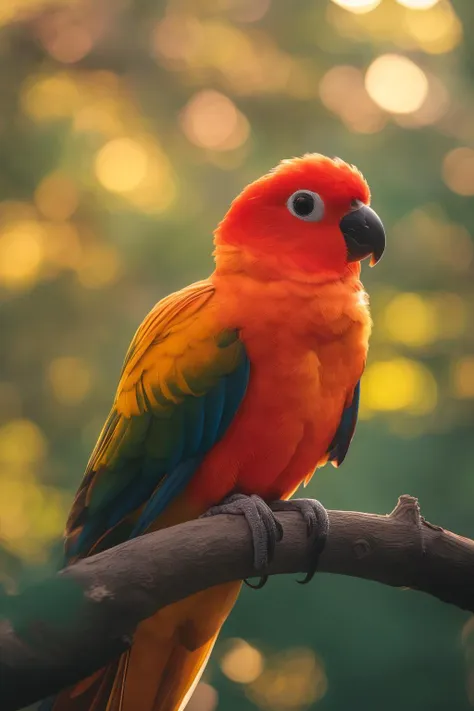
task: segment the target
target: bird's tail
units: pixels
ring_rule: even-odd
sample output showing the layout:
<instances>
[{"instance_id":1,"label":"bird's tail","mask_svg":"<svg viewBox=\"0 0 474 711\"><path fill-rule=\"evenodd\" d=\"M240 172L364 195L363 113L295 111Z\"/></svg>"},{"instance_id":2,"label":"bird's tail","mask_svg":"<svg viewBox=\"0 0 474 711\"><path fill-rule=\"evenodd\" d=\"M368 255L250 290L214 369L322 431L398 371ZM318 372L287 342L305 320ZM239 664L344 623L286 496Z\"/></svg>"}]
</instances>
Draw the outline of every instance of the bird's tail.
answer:
<instances>
[{"instance_id":1,"label":"bird's tail","mask_svg":"<svg viewBox=\"0 0 474 711\"><path fill-rule=\"evenodd\" d=\"M181 711L185 706L205 667L221 627L233 606L240 590L241 583L230 583L203 591L161 610L152 617L140 624L135 635L132 647L116 661L70 689L62 692L50 703L51 711Z\"/></svg>"}]
</instances>

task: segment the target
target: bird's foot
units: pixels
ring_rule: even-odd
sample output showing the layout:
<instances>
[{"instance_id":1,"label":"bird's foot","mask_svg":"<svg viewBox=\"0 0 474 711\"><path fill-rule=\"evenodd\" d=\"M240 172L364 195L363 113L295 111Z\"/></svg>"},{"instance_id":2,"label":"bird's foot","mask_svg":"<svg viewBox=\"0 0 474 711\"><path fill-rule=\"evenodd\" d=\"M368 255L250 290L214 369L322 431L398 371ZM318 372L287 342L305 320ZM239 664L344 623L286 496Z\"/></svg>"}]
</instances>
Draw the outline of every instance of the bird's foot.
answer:
<instances>
[{"instance_id":1,"label":"bird's foot","mask_svg":"<svg viewBox=\"0 0 474 711\"><path fill-rule=\"evenodd\" d=\"M270 507L274 512L283 511L298 511L302 516L306 524L308 537L313 537L311 556L311 565L304 579L296 581L302 584L306 584L310 582L316 573L320 556L324 548L326 542L329 529L329 519L327 511L319 501L312 499L293 499L291 500L280 500L270 503Z\"/></svg>"},{"instance_id":2,"label":"bird's foot","mask_svg":"<svg viewBox=\"0 0 474 711\"><path fill-rule=\"evenodd\" d=\"M227 497L219 504L210 508L202 517L206 517L221 514L231 514L244 515L251 530L254 553L254 570L261 575L259 583L253 585L246 581L247 586L257 589L261 589L269 577L265 572L274 555L276 543L282 540L283 529L270 507L259 497L255 495L248 496L236 493Z\"/></svg>"}]
</instances>

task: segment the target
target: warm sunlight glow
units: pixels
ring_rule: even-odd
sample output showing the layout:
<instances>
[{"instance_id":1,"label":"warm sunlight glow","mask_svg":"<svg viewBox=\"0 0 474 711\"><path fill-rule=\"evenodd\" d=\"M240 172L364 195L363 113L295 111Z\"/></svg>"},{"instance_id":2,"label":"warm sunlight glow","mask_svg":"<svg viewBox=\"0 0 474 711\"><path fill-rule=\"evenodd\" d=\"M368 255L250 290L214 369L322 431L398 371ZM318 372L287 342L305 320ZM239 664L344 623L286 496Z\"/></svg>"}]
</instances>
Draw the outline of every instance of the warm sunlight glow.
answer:
<instances>
[{"instance_id":1,"label":"warm sunlight glow","mask_svg":"<svg viewBox=\"0 0 474 711\"><path fill-rule=\"evenodd\" d=\"M264 664L262 655L258 650L250 645L245 640L237 639L229 642L230 649L222 656L220 664L223 674L233 681L238 683L245 684L255 681L262 672Z\"/></svg>"},{"instance_id":2,"label":"warm sunlight glow","mask_svg":"<svg viewBox=\"0 0 474 711\"><path fill-rule=\"evenodd\" d=\"M474 356L465 356L455 362L452 368L452 380L454 392L458 398L474 398Z\"/></svg>"},{"instance_id":3,"label":"warm sunlight glow","mask_svg":"<svg viewBox=\"0 0 474 711\"><path fill-rule=\"evenodd\" d=\"M0 462L5 465L17 465L32 464L43 458L47 452L47 442L40 428L32 421L25 419L16 419L8 422L0 427Z\"/></svg>"},{"instance_id":4,"label":"warm sunlight glow","mask_svg":"<svg viewBox=\"0 0 474 711\"><path fill-rule=\"evenodd\" d=\"M263 18L270 8L271 4L271 0L227 0L228 14L235 21L248 23L257 22Z\"/></svg>"},{"instance_id":5,"label":"warm sunlight glow","mask_svg":"<svg viewBox=\"0 0 474 711\"><path fill-rule=\"evenodd\" d=\"M95 172L100 183L108 190L119 193L126 193L135 189L145 179L148 166L148 158L145 150L137 141L127 138L118 138L109 142L99 151L95 161Z\"/></svg>"},{"instance_id":6,"label":"warm sunlight glow","mask_svg":"<svg viewBox=\"0 0 474 711\"><path fill-rule=\"evenodd\" d=\"M77 209L79 197L77 188L75 182L65 174L58 171L47 175L39 184L35 192L35 203L42 214L47 218L54 221L61 221L66 220L72 216Z\"/></svg>"},{"instance_id":7,"label":"warm sunlight glow","mask_svg":"<svg viewBox=\"0 0 474 711\"><path fill-rule=\"evenodd\" d=\"M381 0L332 0L335 4L349 11L354 13L361 14L369 12L381 4Z\"/></svg>"},{"instance_id":8,"label":"warm sunlight glow","mask_svg":"<svg viewBox=\"0 0 474 711\"><path fill-rule=\"evenodd\" d=\"M65 72L52 75L37 76L27 81L21 92L21 101L24 112L32 118L41 121L70 116L81 105L81 95L79 87L69 74Z\"/></svg>"},{"instance_id":9,"label":"warm sunlight glow","mask_svg":"<svg viewBox=\"0 0 474 711\"><path fill-rule=\"evenodd\" d=\"M0 284L12 290L20 290L27 289L35 283L43 260L44 252L44 234L41 225L33 221L22 221L8 226L0 234Z\"/></svg>"},{"instance_id":10,"label":"warm sunlight glow","mask_svg":"<svg viewBox=\"0 0 474 711\"><path fill-rule=\"evenodd\" d=\"M177 195L177 185L170 161L154 140L150 139L142 144L147 154L148 162L146 174L144 178L135 189L128 192L124 196L134 207L144 212L157 214L165 211L171 207Z\"/></svg>"},{"instance_id":11,"label":"warm sunlight glow","mask_svg":"<svg viewBox=\"0 0 474 711\"><path fill-rule=\"evenodd\" d=\"M461 41L463 36L463 29L462 24L451 4L445 1L430 7L428 12L415 12L407 13L405 20L406 27L411 36L415 39L420 48L431 54L439 54L452 51Z\"/></svg>"},{"instance_id":12,"label":"warm sunlight glow","mask_svg":"<svg viewBox=\"0 0 474 711\"><path fill-rule=\"evenodd\" d=\"M44 15L40 26L39 37L46 51L56 60L65 64L72 64L81 60L90 52L93 46L93 35L90 27L77 16L52 12Z\"/></svg>"},{"instance_id":13,"label":"warm sunlight glow","mask_svg":"<svg viewBox=\"0 0 474 711\"><path fill-rule=\"evenodd\" d=\"M364 84L364 76L361 70L349 65L339 65L328 70L321 80L319 86L319 91L323 104L330 110L339 115L350 130L360 133L373 133L382 129L386 121L386 116L369 96Z\"/></svg>"},{"instance_id":14,"label":"warm sunlight glow","mask_svg":"<svg viewBox=\"0 0 474 711\"><path fill-rule=\"evenodd\" d=\"M325 695L328 685L326 674L323 665L311 649L292 649L274 655L269 659L265 669L259 677L245 689L246 695L258 706L269 711L296 711L313 705Z\"/></svg>"},{"instance_id":15,"label":"warm sunlight glow","mask_svg":"<svg viewBox=\"0 0 474 711\"><path fill-rule=\"evenodd\" d=\"M64 522L70 502L69 497L54 488L41 486L29 470L18 471L14 473L0 478L0 501L8 502L8 506L0 506L0 540L3 547L26 560L37 565L45 561L48 555L48 545L60 537L64 527Z\"/></svg>"},{"instance_id":16,"label":"warm sunlight glow","mask_svg":"<svg viewBox=\"0 0 474 711\"><path fill-rule=\"evenodd\" d=\"M248 138L250 129L248 121L229 98L214 90L203 90L194 96L185 107L181 116L181 124L184 132L189 141L200 147L220 151L233 150L242 145Z\"/></svg>"},{"instance_id":17,"label":"warm sunlight glow","mask_svg":"<svg viewBox=\"0 0 474 711\"><path fill-rule=\"evenodd\" d=\"M326 72L322 78L319 85L319 90L322 102L328 108L335 112L340 113L347 102L347 93L355 83L359 83L363 78L362 72L358 68L348 65L339 65L333 67Z\"/></svg>"},{"instance_id":18,"label":"warm sunlight glow","mask_svg":"<svg viewBox=\"0 0 474 711\"><path fill-rule=\"evenodd\" d=\"M42 466L48 452L48 443L45 436L36 423L27 419L13 419L0 426L0 501L4 502L0 509L0 545L10 551L37 564L43 562L48 553L47 546L51 541L61 535L70 497L51 487L42 486L35 475L36 469Z\"/></svg>"},{"instance_id":19,"label":"warm sunlight glow","mask_svg":"<svg viewBox=\"0 0 474 711\"><path fill-rule=\"evenodd\" d=\"M186 711L213 711L217 708L218 702L218 694L215 688L209 684L201 681L197 686L186 706Z\"/></svg>"},{"instance_id":20,"label":"warm sunlight glow","mask_svg":"<svg viewBox=\"0 0 474 711\"><path fill-rule=\"evenodd\" d=\"M431 8L439 2L439 0L396 0L397 3L403 6L411 9L424 10Z\"/></svg>"},{"instance_id":21,"label":"warm sunlight glow","mask_svg":"<svg viewBox=\"0 0 474 711\"><path fill-rule=\"evenodd\" d=\"M156 53L167 60L180 63L188 61L192 61L200 50L202 43L202 25L195 16L188 14L181 13L177 14L169 13L156 24L154 31L152 35L153 47Z\"/></svg>"},{"instance_id":22,"label":"warm sunlight glow","mask_svg":"<svg viewBox=\"0 0 474 711\"><path fill-rule=\"evenodd\" d=\"M437 337L437 325L436 312L433 306L429 301L414 293L402 293L393 298L386 308L384 322L387 335L392 340L413 347L422 347L435 341Z\"/></svg>"},{"instance_id":23,"label":"warm sunlight glow","mask_svg":"<svg viewBox=\"0 0 474 711\"><path fill-rule=\"evenodd\" d=\"M392 113L408 114L420 108L428 95L428 81L426 75L416 64L406 57L394 54L387 54L377 58L368 68L365 79L365 85L368 93L375 103L385 110Z\"/></svg>"},{"instance_id":24,"label":"warm sunlight glow","mask_svg":"<svg viewBox=\"0 0 474 711\"><path fill-rule=\"evenodd\" d=\"M474 149L466 147L459 147L447 153L443 161L443 169L442 167L443 178L448 187L454 192L464 196L469 196L474 195Z\"/></svg>"},{"instance_id":25,"label":"warm sunlight glow","mask_svg":"<svg viewBox=\"0 0 474 711\"><path fill-rule=\"evenodd\" d=\"M404 410L410 414L421 415L431 412L435 408L437 400L437 386L436 381L432 374L422 363L406 358L400 357L385 361L379 361L369 365L364 375L364 387L362 395L365 407L369 409L389 412L393 411Z\"/></svg>"},{"instance_id":26,"label":"warm sunlight glow","mask_svg":"<svg viewBox=\"0 0 474 711\"><path fill-rule=\"evenodd\" d=\"M445 115L450 106L450 97L446 86L434 75L428 75L429 92L425 100L418 110L410 114L399 114L395 116L396 122L400 125L409 128L419 127L429 125L437 122Z\"/></svg>"}]
</instances>

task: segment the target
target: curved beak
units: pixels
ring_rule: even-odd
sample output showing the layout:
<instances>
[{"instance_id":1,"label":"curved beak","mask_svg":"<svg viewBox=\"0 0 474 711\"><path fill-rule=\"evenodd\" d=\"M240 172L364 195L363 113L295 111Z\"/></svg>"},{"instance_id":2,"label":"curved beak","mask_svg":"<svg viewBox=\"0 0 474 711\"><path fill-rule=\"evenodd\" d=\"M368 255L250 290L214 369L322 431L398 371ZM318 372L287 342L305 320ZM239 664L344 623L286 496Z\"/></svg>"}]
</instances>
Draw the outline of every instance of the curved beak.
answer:
<instances>
[{"instance_id":1,"label":"curved beak","mask_svg":"<svg viewBox=\"0 0 474 711\"><path fill-rule=\"evenodd\" d=\"M352 211L343 217L339 224L345 240L347 248L349 262L360 261L370 256L370 266L374 266L382 257L385 247L386 242L385 231L382 222L375 211L366 205L362 205L357 209Z\"/></svg>"}]
</instances>

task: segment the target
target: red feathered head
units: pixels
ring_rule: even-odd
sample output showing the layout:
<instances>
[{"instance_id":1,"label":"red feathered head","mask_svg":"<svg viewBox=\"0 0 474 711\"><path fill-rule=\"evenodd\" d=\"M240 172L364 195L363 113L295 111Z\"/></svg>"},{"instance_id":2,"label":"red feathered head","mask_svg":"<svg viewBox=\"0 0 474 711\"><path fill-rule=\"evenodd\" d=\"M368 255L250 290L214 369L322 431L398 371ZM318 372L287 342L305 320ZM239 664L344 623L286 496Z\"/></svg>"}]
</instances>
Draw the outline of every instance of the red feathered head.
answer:
<instances>
[{"instance_id":1,"label":"red feathered head","mask_svg":"<svg viewBox=\"0 0 474 711\"><path fill-rule=\"evenodd\" d=\"M352 271L359 261L369 256L373 265L381 258L385 245L385 235L382 223L375 212L369 207L370 197L369 187L359 170L338 158L331 159L319 154L308 154L300 158L282 161L275 169L246 187L234 201L215 233L216 259L219 264L219 249L229 247L234 252L243 252L248 258L275 273L299 275L304 279L322 281L340 278Z\"/></svg>"}]
</instances>

